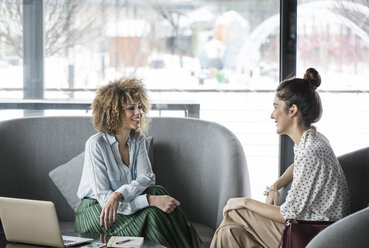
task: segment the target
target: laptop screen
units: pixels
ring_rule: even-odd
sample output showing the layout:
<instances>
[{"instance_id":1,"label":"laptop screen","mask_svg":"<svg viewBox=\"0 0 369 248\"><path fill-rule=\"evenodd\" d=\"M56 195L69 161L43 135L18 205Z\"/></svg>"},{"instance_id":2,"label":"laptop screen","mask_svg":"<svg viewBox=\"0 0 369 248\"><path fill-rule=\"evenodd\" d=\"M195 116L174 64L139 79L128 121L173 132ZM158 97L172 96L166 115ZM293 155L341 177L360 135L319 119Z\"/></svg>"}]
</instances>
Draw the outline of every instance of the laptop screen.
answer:
<instances>
[{"instance_id":1,"label":"laptop screen","mask_svg":"<svg viewBox=\"0 0 369 248\"><path fill-rule=\"evenodd\" d=\"M0 216L6 238L9 241L30 244L58 247L64 247L64 245L54 204L49 201L43 201L23 199L3 197L0 197ZM81 239L86 241L86 239L81 238L73 237L76 239ZM94 239L87 239L92 241Z\"/></svg>"}]
</instances>

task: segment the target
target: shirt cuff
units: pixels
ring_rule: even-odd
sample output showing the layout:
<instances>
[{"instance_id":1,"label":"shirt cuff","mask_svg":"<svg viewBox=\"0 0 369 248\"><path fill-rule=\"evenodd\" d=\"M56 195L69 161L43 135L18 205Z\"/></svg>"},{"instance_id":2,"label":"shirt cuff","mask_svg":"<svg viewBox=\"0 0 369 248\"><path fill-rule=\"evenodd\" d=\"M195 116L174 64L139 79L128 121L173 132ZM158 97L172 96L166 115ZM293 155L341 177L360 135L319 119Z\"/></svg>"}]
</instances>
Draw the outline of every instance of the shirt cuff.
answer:
<instances>
[{"instance_id":1,"label":"shirt cuff","mask_svg":"<svg viewBox=\"0 0 369 248\"><path fill-rule=\"evenodd\" d=\"M122 194L124 199L123 200L123 201L128 202L132 201L134 197L134 196L131 192L128 186L127 188L127 185L123 185L123 186L117 189L116 192L118 192Z\"/></svg>"},{"instance_id":2,"label":"shirt cuff","mask_svg":"<svg viewBox=\"0 0 369 248\"><path fill-rule=\"evenodd\" d=\"M134 199L134 204L137 210L138 210L148 207L149 205L147 198L147 196L145 193L144 195L140 195Z\"/></svg>"}]
</instances>

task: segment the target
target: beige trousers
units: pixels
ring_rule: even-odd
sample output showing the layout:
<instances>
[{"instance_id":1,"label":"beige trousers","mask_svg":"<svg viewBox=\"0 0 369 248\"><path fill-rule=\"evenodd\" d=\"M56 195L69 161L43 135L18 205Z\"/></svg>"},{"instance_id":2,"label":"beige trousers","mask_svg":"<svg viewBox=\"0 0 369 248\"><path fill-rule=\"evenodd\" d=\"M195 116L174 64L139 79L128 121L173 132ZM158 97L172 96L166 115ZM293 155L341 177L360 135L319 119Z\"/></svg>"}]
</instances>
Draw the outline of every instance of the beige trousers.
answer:
<instances>
[{"instance_id":1,"label":"beige trousers","mask_svg":"<svg viewBox=\"0 0 369 248\"><path fill-rule=\"evenodd\" d=\"M211 244L211 248L235 248L239 247L246 248L262 247L277 248L284 226L284 224L264 217L245 208L245 209L230 210L225 216L220 226L216 231Z\"/></svg>"}]
</instances>

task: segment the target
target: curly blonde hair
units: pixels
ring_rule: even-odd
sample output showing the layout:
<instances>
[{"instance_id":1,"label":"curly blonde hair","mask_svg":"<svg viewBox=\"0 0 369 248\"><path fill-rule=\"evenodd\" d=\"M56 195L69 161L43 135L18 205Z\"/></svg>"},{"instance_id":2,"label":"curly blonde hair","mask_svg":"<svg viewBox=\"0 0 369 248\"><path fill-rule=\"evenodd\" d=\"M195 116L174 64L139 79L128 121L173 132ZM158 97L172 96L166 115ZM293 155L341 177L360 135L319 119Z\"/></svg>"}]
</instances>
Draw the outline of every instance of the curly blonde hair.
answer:
<instances>
[{"instance_id":1,"label":"curly blonde hair","mask_svg":"<svg viewBox=\"0 0 369 248\"><path fill-rule=\"evenodd\" d=\"M151 105L148 100L147 91L141 80L134 78L123 78L109 83L105 86L101 87L97 92L97 94L91 106L93 112L92 119L95 130L112 135L115 135L123 124L121 117L126 105L137 101L141 103L143 114L140 128L135 132L143 133L147 130L150 119L147 114L151 107Z\"/></svg>"}]
</instances>

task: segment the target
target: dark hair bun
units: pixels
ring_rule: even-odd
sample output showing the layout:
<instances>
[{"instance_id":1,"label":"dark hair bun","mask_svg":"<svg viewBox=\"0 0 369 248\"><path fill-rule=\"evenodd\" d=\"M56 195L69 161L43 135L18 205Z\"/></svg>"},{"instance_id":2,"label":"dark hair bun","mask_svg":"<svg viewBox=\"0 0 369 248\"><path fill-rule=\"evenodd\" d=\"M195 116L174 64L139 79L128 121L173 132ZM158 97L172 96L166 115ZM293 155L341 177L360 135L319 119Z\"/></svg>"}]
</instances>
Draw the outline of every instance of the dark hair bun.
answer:
<instances>
[{"instance_id":1,"label":"dark hair bun","mask_svg":"<svg viewBox=\"0 0 369 248\"><path fill-rule=\"evenodd\" d=\"M310 85L310 86L314 88L314 90L320 86L321 82L321 78L317 70L313 68L308 68L305 73L303 78L307 80Z\"/></svg>"}]
</instances>

